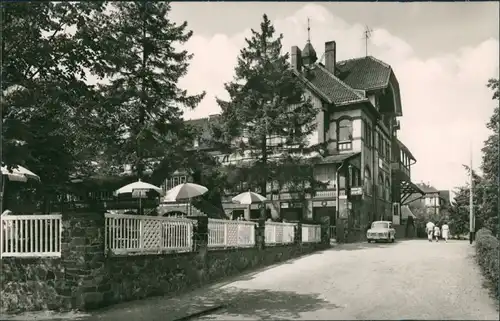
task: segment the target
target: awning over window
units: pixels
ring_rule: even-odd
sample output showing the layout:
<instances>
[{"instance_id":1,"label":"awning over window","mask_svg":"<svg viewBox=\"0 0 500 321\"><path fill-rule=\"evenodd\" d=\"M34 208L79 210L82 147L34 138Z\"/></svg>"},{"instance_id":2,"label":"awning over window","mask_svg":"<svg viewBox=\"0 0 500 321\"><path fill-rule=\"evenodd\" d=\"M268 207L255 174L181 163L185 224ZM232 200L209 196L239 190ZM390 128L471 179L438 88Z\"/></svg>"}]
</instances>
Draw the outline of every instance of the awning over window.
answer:
<instances>
[{"instance_id":1,"label":"awning over window","mask_svg":"<svg viewBox=\"0 0 500 321\"><path fill-rule=\"evenodd\" d=\"M410 197L413 195L420 194L420 196L416 197L418 198L425 195L424 191L423 191L415 184L410 181L406 181L405 180L401 181L401 188L400 192L401 196L401 205L406 205L412 201L413 201L417 198L414 197Z\"/></svg>"}]
</instances>

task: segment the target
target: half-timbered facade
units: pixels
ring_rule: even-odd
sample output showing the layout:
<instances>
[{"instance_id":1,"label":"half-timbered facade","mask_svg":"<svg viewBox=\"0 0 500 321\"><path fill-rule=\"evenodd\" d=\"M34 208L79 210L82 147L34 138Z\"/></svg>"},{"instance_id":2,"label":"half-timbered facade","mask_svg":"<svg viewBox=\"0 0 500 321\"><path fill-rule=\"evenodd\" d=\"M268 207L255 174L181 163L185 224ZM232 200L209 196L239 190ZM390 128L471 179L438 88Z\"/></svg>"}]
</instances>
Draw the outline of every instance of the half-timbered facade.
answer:
<instances>
[{"instance_id":1,"label":"half-timbered facade","mask_svg":"<svg viewBox=\"0 0 500 321\"><path fill-rule=\"evenodd\" d=\"M410 168L416 159L397 137L399 126L398 118L403 115L398 81L391 67L385 63L371 56L341 61L336 61L336 42L330 41L325 43L324 63L318 62L315 50L309 42L302 51L295 45L291 50L291 66L296 74L303 82L307 92L318 111L317 118L317 130L310 139L310 145L322 143L326 144L326 155L315 165L314 174L317 180L328 183L326 188L314 192L309 198L307 209L300 216L296 213L304 210L287 191L278 191L276 196L271 192L267 195L270 200L267 206L275 216L287 217L292 220L299 217L315 220L323 216L329 216L332 223L344 218L352 230L363 231L372 220L392 220L395 224L399 224L400 208L407 194L422 192L411 181ZM225 154L212 150L213 155L219 159L223 165L251 160L251 156L231 155ZM210 136L206 131L211 121L216 121L217 116L188 121L201 129L205 138ZM245 211L244 207L230 203L230 192L224 204L227 215L231 214L235 211ZM337 199L337 173L339 177L339 210L336 209ZM193 145L198 148L211 148L208 146L201 146L197 140ZM273 191L272 183L267 190Z\"/></svg>"}]
</instances>

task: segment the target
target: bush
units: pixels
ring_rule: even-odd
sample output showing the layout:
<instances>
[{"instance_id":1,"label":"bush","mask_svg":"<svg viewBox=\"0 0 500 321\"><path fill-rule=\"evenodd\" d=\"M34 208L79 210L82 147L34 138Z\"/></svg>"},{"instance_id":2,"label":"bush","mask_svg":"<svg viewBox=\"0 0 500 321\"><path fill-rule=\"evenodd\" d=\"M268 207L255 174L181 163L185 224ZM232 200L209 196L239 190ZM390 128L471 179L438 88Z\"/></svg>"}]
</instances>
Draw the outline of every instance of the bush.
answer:
<instances>
[{"instance_id":1,"label":"bush","mask_svg":"<svg viewBox=\"0 0 500 321\"><path fill-rule=\"evenodd\" d=\"M493 233L486 229L480 229L476 234L476 258L478 263L481 268L483 273L486 278L490 283L493 289L496 296L500 298L499 288L498 290L499 282L499 266L500 262L499 257L499 240L491 234Z\"/></svg>"},{"instance_id":2,"label":"bush","mask_svg":"<svg viewBox=\"0 0 500 321\"><path fill-rule=\"evenodd\" d=\"M480 230L476 232L476 237L487 236L487 235L491 236L493 235L491 231L485 228L481 228Z\"/></svg>"}]
</instances>

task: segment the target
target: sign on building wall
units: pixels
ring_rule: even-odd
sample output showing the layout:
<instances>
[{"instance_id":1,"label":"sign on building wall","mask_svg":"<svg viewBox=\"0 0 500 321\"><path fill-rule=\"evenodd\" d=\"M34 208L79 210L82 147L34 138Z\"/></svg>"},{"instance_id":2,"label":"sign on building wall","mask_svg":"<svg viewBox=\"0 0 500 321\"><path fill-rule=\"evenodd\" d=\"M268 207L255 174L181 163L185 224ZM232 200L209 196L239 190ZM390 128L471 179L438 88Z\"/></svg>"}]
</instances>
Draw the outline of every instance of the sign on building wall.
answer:
<instances>
[{"instance_id":1,"label":"sign on building wall","mask_svg":"<svg viewBox=\"0 0 500 321\"><path fill-rule=\"evenodd\" d=\"M334 201L328 200L330 201L313 201L313 207L335 207L335 201Z\"/></svg>"},{"instance_id":2,"label":"sign on building wall","mask_svg":"<svg viewBox=\"0 0 500 321\"><path fill-rule=\"evenodd\" d=\"M390 170L389 166L383 159L379 157L378 160L380 170L381 169L387 172L390 172Z\"/></svg>"},{"instance_id":3,"label":"sign on building wall","mask_svg":"<svg viewBox=\"0 0 500 321\"><path fill-rule=\"evenodd\" d=\"M361 187L355 187L351 188L351 195L363 195L363 188Z\"/></svg>"},{"instance_id":4,"label":"sign on building wall","mask_svg":"<svg viewBox=\"0 0 500 321\"><path fill-rule=\"evenodd\" d=\"M300 202L281 202L280 207L283 208L302 208L303 206L304 205Z\"/></svg>"}]
</instances>

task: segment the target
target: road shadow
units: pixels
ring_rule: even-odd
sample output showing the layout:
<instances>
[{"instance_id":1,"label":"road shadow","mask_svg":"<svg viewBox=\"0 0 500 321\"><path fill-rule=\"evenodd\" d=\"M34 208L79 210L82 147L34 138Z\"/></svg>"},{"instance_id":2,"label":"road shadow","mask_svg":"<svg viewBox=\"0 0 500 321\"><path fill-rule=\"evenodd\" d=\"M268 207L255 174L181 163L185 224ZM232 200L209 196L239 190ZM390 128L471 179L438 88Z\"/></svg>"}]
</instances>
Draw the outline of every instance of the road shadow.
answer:
<instances>
[{"instance_id":1,"label":"road shadow","mask_svg":"<svg viewBox=\"0 0 500 321\"><path fill-rule=\"evenodd\" d=\"M266 289L250 289L231 287L224 287L207 291L203 293L196 293L170 298L157 298L140 302L132 302L118 305L113 308L94 312L89 316L78 318L79 321L137 321L141 320L154 321L209 320L216 315L222 315L229 320L235 320L241 318L247 318L269 320L286 320L299 318L301 313L315 311L321 309L333 309L341 307L322 299L319 294L303 294L286 291L274 291ZM204 315L205 310L209 313Z\"/></svg>"},{"instance_id":2,"label":"road shadow","mask_svg":"<svg viewBox=\"0 0 500 321\"><path fill-rule=\"evenodd\" d=\"M209 282L201 287L189 287L176 293L172 293L161 296L155 296L142 299L114 304L91 312L88 314L78 314L71 319L76 320L86 321L101 320L115 320L119 321L138 320L150 320L149 316L155 312L136 312L154 310L161 305L165 307L172 306L176 307L182 305L182 300L193 301L188 305L193 309L199 311L213 307L212 298L215 293L217 304L226 305L223 301L228 301L236 292L227 290L228 286L235 282L252 280L263 272L280 266L286 264L292 264L297 260L303 259L315 255L320 255L330 250L329 249L320 250L270 265L248 270L238 274ZM245 300L254 301L259 301L258 294L263 293L279 295L293 299L298 296L302 298L306 307L314 302L319 303L319 299L315 299L309 295L299 295L292 292L275 292L267 290L261 290L255 291L239 289L239 294L244 293ZM165 312L169 315L184 315L188 313L164 310L158 320L175 320L182 317L175 318L171 317L165 319ZM61 316L55 317L51 320L63 320ZM185 297L192 298L203 298L202 300L198 299L194 301ZM137 316L137 319L132 319L131 315ZM209 296L204 294L209 292ZM140 313L145 313L143 317ZM287 309L286 306L282 309Z\"/></svg>"},{"instance_id":3,"label":"road shadow","mask_svg":"<svg viewBox=\"0 0 500 321\"><path fill-rule=\"evenodd\" d=\"M383 242L371 243L365 242L351 243L339 244L328 250L330 251L350 251L361 250L377 248L390 248L396 246L399 244L403 243L409 240L401 240L399 241L395 241L395 243L389 243Z\"/></svg>"},{"instance_id":4,"label":"road shadow","mask_svg":"<svg viewBox=\"0 0 500 321\"><path fill-rule=\"evenodd\" d=\"M284 320L297 319L301 317L301 313L308 312L313 312L322 309L337 309L342 307L327 301L320 297L320 294L304 294L288 291L274 291L267 289L245 289L233 287L225 287L217 290L195 300L199 305L212 306L220 305L220 309L215 312L197 316L192 320L208 320L215 319L217 315L224 316L224 319L233 320L244 318L250 318L256 320Z\"/></svg>"}]
</instances>

